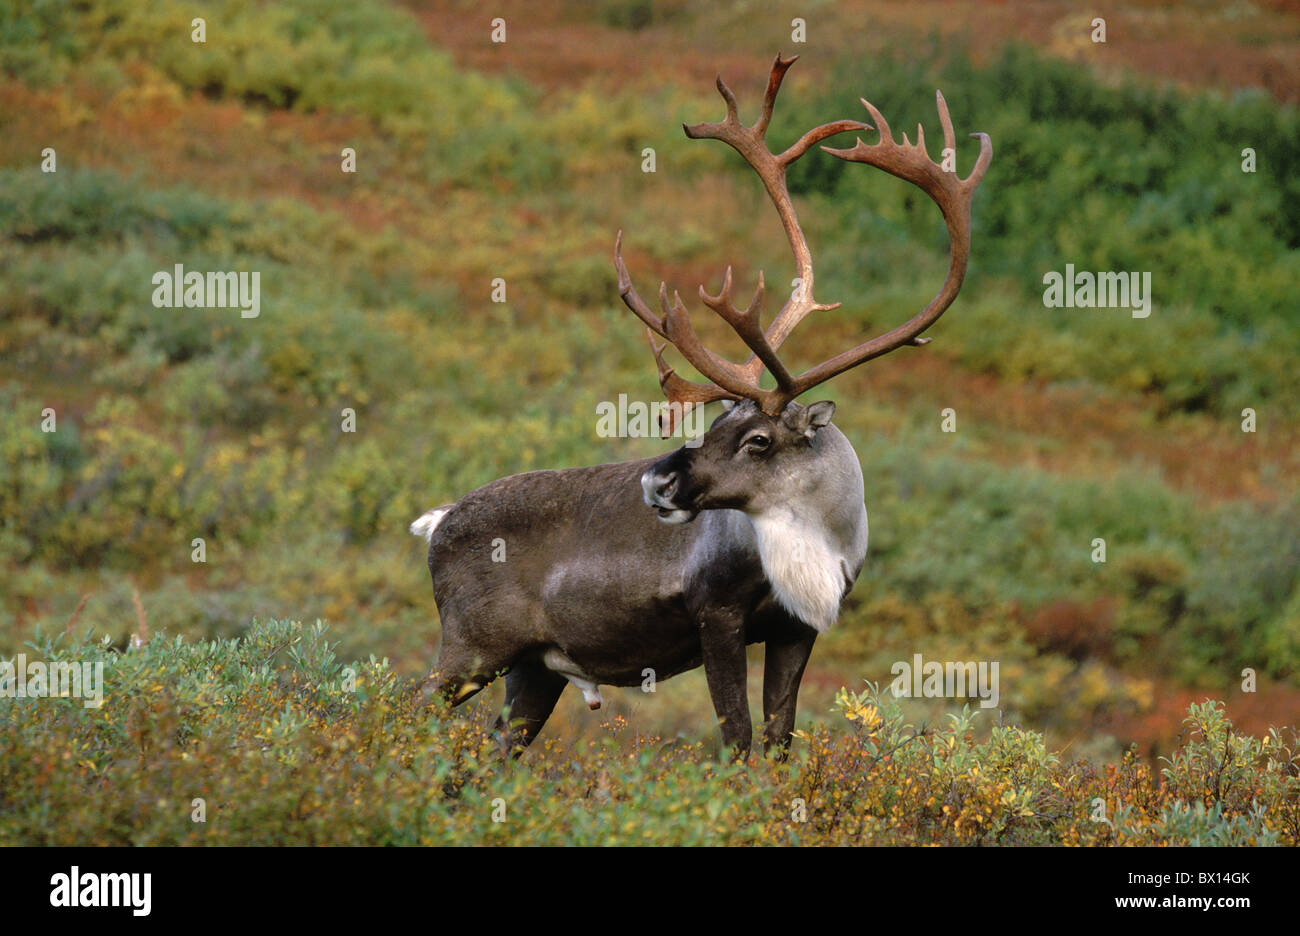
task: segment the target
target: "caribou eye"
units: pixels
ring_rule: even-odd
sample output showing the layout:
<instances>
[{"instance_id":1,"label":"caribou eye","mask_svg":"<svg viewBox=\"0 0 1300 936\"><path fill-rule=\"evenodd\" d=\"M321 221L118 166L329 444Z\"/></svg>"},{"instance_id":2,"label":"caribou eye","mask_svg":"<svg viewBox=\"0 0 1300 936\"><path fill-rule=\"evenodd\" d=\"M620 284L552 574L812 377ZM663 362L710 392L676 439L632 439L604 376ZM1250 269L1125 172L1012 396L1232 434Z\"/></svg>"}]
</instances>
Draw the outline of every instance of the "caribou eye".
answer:
<instances>
[{"instance_id":1,"label":"caribou eye","mask_svg":"<svg viewBox=\"0 0 1300 936\"><path fill-rule=\"evenodd\" d=\"M761 434L757 434L747 437L744 441L743 446L753 451L757 452L766 450L771 445L771 439L767 435Z\"/></svg>"}]
</instances>

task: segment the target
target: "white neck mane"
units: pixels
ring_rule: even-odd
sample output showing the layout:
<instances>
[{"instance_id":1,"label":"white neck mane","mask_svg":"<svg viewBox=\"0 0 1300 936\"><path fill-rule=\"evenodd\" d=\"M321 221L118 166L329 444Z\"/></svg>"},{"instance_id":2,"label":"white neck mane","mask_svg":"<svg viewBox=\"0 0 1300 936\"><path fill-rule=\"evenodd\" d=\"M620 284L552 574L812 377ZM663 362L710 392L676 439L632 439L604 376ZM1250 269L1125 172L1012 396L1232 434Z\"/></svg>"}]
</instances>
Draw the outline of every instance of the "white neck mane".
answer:
<instances>
[{"instance_id":1,"label":"white neck mane","mask_svg":"<svg viewBox=\"0 0 1300 936\"><path fill-rule=\"evenodd\" d=\"M750 516L756 533L758 549L764 572L772 586L775 597L786 610L821 633L825 633L836 620L841 600L849 581L845 576L854 574L861 563L861 558L848 556L843 545L835 543L822 524L809 522L788 509Z\"/></svg>"}]
</instances>

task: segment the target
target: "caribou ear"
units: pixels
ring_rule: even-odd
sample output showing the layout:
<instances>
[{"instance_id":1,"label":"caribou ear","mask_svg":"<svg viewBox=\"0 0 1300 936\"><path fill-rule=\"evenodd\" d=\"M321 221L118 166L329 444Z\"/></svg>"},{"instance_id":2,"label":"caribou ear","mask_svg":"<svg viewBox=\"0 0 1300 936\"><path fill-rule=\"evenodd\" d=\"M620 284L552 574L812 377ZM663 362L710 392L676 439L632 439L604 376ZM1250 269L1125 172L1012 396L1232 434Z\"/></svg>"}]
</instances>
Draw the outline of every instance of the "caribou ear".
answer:
<instances>
[{"instance_id":1,"label":"caribou ear","mask_svg":"<svg viewBox=\"0 0 1300 936\"><path fill-rule=\"evenodd\" d=\"M811 429L819 429L829 424L834 414L836 407L835 403L830 401L820 401L807 406L805 412Z\"/></svg>"},{"instance_id":2,"label":"caribou ear","mask_svg":"<svg viewBox=\"0 0 1300 936\"><path fill-rule=\"evenodd\" d=\"M735 401L730 399L723 399L720 401L724 411L730 411L735 405Z\"/></svg>"},{"instance_id":3,"label":"caribou ear","mask_svg":"<svg viewBox=\"0 0 1300 936\"><path fill-rule=\"evenodd\" d=\"M783 420L790 429L810 440L815 435L816 431L830 423L835 411L835 403L828 401L820 401L804 407L794 403L783 413Z\"/></svg>"}]
</instances>

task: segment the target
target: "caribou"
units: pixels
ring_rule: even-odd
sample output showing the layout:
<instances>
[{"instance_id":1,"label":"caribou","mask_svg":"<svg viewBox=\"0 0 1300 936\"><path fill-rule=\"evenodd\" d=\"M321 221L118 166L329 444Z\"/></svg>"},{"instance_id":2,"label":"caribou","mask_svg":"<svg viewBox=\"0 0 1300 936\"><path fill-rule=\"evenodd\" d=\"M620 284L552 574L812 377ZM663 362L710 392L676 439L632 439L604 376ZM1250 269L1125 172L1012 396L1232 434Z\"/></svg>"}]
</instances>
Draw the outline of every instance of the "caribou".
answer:
<instances>
[{"instance_id":1,"label":"caribou","mask_svg":"<svg viewBox=\"0 0 1300 936\"><path fill-rule=\"evenodd\" d=\"M688 138L720 140L735 149L756 172L778 214L794 256L796 277L791 295L765 329L761 323L766 284L760 271L752 301L742 310L733 302L730 266L716 295L699 288L700 301L725 321L752 353L742 365L705 348L679 295L660 283L658 314L636 292L622 257L622 231L615 237L614 264L621 299L646 328L662 390L674 414L720 400L726 407L703 436L664 456L589 467L534 471L499 479L416 519L410 531L428 540L428 564L443 635L438 661L425 690L457 706L504 673L506 705L496 723L503 745L517 756L536 738L569 682L578 687L591 709L601 706L600 686L636 687L702 666L725 746L736 758L747 759L754 736L747 691L746 645L764 643L762 702L764 751L784 758L792 736L800 683L816 638L831 627L865 563L869 535L862 469L853 446L832 421L835 405L827 400L803 405L796 398L855 366L899 348L927 344L922 334L950 307L963 282L969 257L972 197L992 158L991 141L979 132L980 155L965 180L955 174L955 134L945 100L935 93L945 148L942 166L929 158L920 124L915 141L896 141L883 115L863 98L879 140L843 149L819 146L834 158L875 167L919 187L937 204L948 229L951 256L946 280L926 307L903 324L794 375L776 353L804 317L840 306L815 300L813 260L785 180L789 165L836 133L872 131L868 123L845 119L814 127L778 154L765 139L781 83L795 59L775 57L758 119L752 126L741 123L735 96L719 75L716 86L727 107L723 121L683 126ZM685 380L663 358L670 344L707 382Z\"/></svg>"}]
</instances>

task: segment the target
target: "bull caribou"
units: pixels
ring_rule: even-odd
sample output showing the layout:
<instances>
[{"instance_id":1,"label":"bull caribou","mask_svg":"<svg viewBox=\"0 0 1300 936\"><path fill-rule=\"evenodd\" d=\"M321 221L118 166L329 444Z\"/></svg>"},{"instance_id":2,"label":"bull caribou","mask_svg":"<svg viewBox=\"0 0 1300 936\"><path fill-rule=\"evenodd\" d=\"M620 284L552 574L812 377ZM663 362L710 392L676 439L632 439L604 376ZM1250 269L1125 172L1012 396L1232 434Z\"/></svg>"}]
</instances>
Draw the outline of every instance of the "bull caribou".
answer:
<instances>
[{"instance_id":1,"label":"bull caribou","mask_svg":"<svg viewBox=\"0 0 1300 936\"><path fill-rule=\"evenodd\" d=\"M976 165L964 180L954 170L956 140L945 99L935 94L945 147L944 165L931 161L919 124L916 142L897 142L880 111L862 99L880 139L845 149L819 148L839 159L877 167L920 188L939 205L950 239L950 265L943 286L926 307L907 322L796 375L787 370L776 351L809 313L837 308L814 299L814 264L786 184L787 167L824 140L839 133L874 129L858 120L838 120L811 129L780 154L765 141L776 98L792 59L775 58L759 117L753 125L741 124L734 92L718 77L727 115L719 122L683 126L688 138L720 140L734 148L756 172L779 215L795 259L796 277L791 295L766 329L761 324L765 287L761 272L752 299L743 310L733 303L730 266L716 296L699 289L701 302L727 322L753 354L740 365L705 348L679 295L660 284L658 314L636 292L622 257L622 232L615 238L614 263L621 298L646 328L663 390L673 413L721 400L730 404L703 436L665 456L589 467L527 472L497 480L415 520L410 530L429 541L428 563L442 628L441 650L429 690L456 706L505 673L505 708L496 726L515 755L536 738L568 682L578 687L591 708L601 705L600 686L636 686L703 666L724 742L738 758L748 757L753 732L747 693L746 644L765 643L762 699L764 750L784 757L792 735L800 681L816 638L830 628L865 563L869 533L862 471L853 447L832 421L835 405L825 401L802 405L796 398L849 369L900 347L928 343L922 335L953 302L963 281L969 257L972 197L992 158L991 142L982 132ZM664 361L670 343L707 382L687 381ZM493 561L494 543L507 543L508 561ZM775 386L760 385L765 369Z\"/></svg>"}]
</instances>

